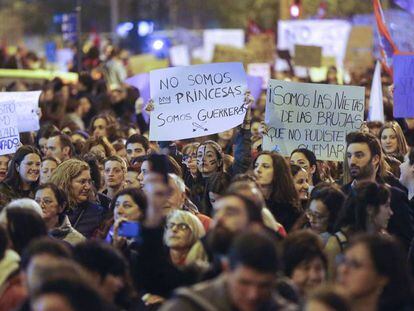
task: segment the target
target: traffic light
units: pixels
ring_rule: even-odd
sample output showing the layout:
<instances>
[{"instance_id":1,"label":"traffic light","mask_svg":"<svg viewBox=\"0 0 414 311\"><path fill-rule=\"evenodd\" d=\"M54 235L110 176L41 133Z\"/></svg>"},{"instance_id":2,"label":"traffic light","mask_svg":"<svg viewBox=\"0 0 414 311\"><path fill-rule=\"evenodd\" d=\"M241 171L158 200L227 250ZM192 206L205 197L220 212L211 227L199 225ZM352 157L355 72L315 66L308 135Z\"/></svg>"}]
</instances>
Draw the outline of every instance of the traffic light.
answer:
<instances>
[{"instance_id":1,"label":"traffic light","mask_svg":"<svg viewBox=\"0 0 414 311\"><path fill-rule=\"evenodd\" d=\"M301 13L301 0L293 0L290 6L290 10L289 8L291 19L298 19L300 17Z\"/></svg>"}]
</instances>

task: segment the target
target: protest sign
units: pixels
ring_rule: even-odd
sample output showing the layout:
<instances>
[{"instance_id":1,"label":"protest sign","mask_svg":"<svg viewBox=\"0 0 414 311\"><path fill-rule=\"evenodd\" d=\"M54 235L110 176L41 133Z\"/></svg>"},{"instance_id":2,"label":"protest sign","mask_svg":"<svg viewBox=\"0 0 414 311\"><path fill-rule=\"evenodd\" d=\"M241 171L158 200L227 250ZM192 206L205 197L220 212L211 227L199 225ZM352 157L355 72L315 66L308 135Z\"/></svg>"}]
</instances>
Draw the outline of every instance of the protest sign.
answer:
<instances>
[{"instance_id":1,"label":"protest sign","mask_svg":"<svg viewBox=\"0 0 414 311\"><path fill-rule=\"evenodd\" d=\"M372 50L373 46L373 30L371 26L353 26L349 36L346 53L345 60L345 66L349 71L358 73L362 73L372 66L373 62Z\"/></svg>"},{"instance_id":2,"label":"protest sign","mask_svg":"<svg viewBox=\"0 0 414 311\"><path fill-rule=\"evenodd\" d=\"M209 29L203 31L203 41L204 49L203 62L211 62L213 58L215 45L226 45L241 49L245 47L245 37L244 30L240 29Z\"/></svg>"},{"instance_id":3,"label":"protest sign","mask_svg":"<svg viewBox=\"0 0 414 311\"><path fill-rule=\"evenodd\" d=\"M17 121L19 133L26 132L35 131L39 130L39 114L38 116L39 108L39 98L42 91L32 91L28 92L0 92L0 101L14 101L16 108L17 117Z\"/></svg>"},{"instance_id":4,"label":"protest sign","mask_svg":"<svg viewBox=\"0 0 414 311\"><path fill-rule=\"evenodd\" d=\"M260 34L253 34L249 36L249 40L247 44L247 49L253 53L252 57L254 63L274 63L276 52L276 42L274 34L262 33Z\"/></svg>"},{"instance_id":5,"label":"protest sign","mask_svg":"<svg viewBox=\"0 0 414 311\"><path fill-rule=\"evenodd\" d=\"M414 55L394 55L393 59L394 79L394 117L399 118L414 117L414 107L412 103L412 100L414 92Z\"/></svg>"},{"instance_id":6,"label":"protest sign","mask_svg":"<svg viewBox=\"0 0 414 311\"><path fill-rule=\"evenodd\" d=\"M314 152L319 160L343 161L346 149L345 140L347 133L358 130L363 122L365 91L363 87L343 86L320 84L297 83L275 80L270 80L266 102L265 122L268 126L268 132L263 138L263 150L276 150L288 157L295 148L306 148Z\"/></svg>"},{"instance_id":7,"label":"protest sign","mask_svg":"<svg viewBox=\"0 0 414 311\"><path fill-rule=\"evenodd\" d=\"M13 101L2 101L0 104L0 155L5 155L14 153L20 145L19 132L17 126L17 121L16 106Z\"/></svg>"},{"instance_id":8,"label":"protest sign","mask_svg":"<svg viewBox=\"0 0 414 311\"><path fill-rule=\"evenodd\" d=\"M250 51L246 49L241 49L226 45L216 45L214 49L213 63L214 61L215 63L222 62L242 62L245 66L248 63L253 61L253 53Z\"/></svg>"},{"instance_id":9,"label":"protest sign","mask_svg":"<svg viewBox=\"0 0 414 311\"><path fill-rule=\"evenodd\" d=\"M147 73L151 71L156 69L165 68L169 66L169 62L168 59L159 59L154 56L155 55L149 54L142 54L138 55L135 55L130 57L128 62L129 70L130 70L132 74Z\"/></svg>"},{"instance_id":10,"label":"protest sign","mask_svg":"<svg viewBox=\"0 0 414 311\"><path fill-rule=\"evenodd\" d=\"M188 47L185 45L176 45L178 46L174 46L169 49L169 53L171 66L189 66L191 63L191 59Z\"/></svg>"},{"instance_id":11,"label":"protest sign","mask_svg":"<svg viewBox=\"0 0 414 311\"><path fill-rule=\"evenodd\" d=\"M257 76L247 75L247 82L248 90L250 91L251 95L254 99L255 101L255 105L258 102L262 93L262 88L263 80L261 77Z\"/></svg>"},{"instance_id":12,"label":"protest sign","mask_svg":"<svg viewBox=\"0 0 414 311\"><path fill-rule=\"evenodd\" d=\"M335 56L338 66L341 67L345 56L348 37L351 29L351 25L348 21L338 20L294 20L288 21L282 20L278 22L278 50L289 50L291 54L293 54L295 45L313 45L322 47L322 56Z\"/></svg>"},{"instance_id":13,"label":"protest sign","mask_svg":"<svg viewBox=\"0 0 414 311\"><path fill-rule=\"evenodd\" d=\"M224 131L237 126L242 123L246 110L243 104L246 90L246 75L241 63L221 63L217 64L209 64L184 67L177 67L152 71L150 75L150 89L151 97L154 101L154 110L151 114L150 131L150 139L159 141L183 139L208 135Z\"/></svg>"},{"instance_id":14,"label":"protest sign","mask_svg":"<svg viewBox=\"0 0 414 311\"><path fill-rule=\"evenodd\" d=\"M294 61L296 66L311 67L321 67L322 63L322 48L319 46L311 46L299 45L295 45L295 50Z\"/></svg>"},{"instance_id":15,"label":"protest sign","mask_svg":"<svg viewBox=\"0 0 414 311\"><path fill-rule=\"evenodd\" d=\"M247 72L249 75L261 77L263 82L262 87L263 89L267 89L268 83L271 77L271 69L270 64L266 63L252 63L247 65Z\"/></svg>"}]
</instances>

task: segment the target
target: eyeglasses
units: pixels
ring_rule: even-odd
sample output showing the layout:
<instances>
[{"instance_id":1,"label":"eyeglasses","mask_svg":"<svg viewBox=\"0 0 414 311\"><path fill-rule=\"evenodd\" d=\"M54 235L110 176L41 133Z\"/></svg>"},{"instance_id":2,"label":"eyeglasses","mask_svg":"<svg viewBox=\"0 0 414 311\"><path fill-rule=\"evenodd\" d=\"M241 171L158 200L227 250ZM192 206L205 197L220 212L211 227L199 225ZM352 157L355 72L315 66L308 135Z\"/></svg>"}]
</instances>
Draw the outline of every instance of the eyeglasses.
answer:
<instances>
[{"instance_id":1,"label":"eyeglasses","mask_svg":"<svg viewBox=\"0 0 414 311\"><path fill-rule=\"evenodd\" d=\"M165 227L166 227L167 231L168 229L172 230L175 227L177 227L178 230L183 231L190 230L190 228L187 224L183 223L178 223L178 224L170 222L171 223L167 223Z\"/></svg>"},{"instance_id":2,"label":"eyeglasses","mask_svg":"<svg viewBox=\"0 0 414 311\"><path fill-rule=\"evenodd\" d=\"M320 222L325 220L329 217L326 215L322 215L318 213L313 212L309 210L308 209L305 213L308 219L312 219L316 220Z\"/></svg>"}]
</instances>

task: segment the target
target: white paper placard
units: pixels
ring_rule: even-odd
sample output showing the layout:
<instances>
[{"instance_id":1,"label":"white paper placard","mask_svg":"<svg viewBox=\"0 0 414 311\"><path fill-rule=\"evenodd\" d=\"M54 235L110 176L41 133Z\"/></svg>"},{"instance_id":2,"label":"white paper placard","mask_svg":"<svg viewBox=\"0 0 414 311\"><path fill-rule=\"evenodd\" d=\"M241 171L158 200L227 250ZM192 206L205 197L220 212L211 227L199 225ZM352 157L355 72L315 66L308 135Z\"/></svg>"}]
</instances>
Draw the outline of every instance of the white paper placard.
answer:
<instances>
[{"instance_id":1,"label":"white paper placard","mask_svg":"<svg viewBox=\"0 0 414 311\"><path fill-rule=\"evenodd\" d=\"M2 101L0 104L0 155L5 155L14 153L20 145L19 132L17 126L17 116L16 111L17 111L15 103L12 101Z\"/></svg>"},{"instance_id":2,"label":"white paper placard","mask_svg":"<svg viewBox=\"0 0 414 311\"><path fill-rule=\"evenodd\" d=\"M243 104L247 87L246 76L242 63L217 63L213 64L197 65L185 67L177 67L150 71L150 89L151 97L154 101L154 110L151 114L150 127L150 140L162 141L183 139L208 135L221 132L240 125L243 121L246 110Z\"/></svg>"},{"instance_id":3,"label":"white paper placard","mask_svg":"<svg viewBox=\"0 0 414 311\"><path fill-rule=\"evenodd\" d=\"M0 101L14 101L16 107L17 117L17 121L19 133L25 132L36 131L40 129L39 122L39 117L38 113L39 105L39 98L42 91L30 91L28 92L0 92Z\"/></svg>"}]
</instances>

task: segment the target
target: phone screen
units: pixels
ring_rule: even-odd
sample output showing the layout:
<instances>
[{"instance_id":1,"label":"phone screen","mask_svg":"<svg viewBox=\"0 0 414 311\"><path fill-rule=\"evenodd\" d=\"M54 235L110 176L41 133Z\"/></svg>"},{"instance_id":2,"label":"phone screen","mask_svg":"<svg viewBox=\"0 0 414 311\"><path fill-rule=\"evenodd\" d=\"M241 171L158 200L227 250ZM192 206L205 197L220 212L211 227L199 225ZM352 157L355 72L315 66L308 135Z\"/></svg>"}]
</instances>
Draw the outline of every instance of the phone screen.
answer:
<instances>
[{"instance_id":1,"label":"phone screen","mask_svg":"<svg viewBox=\"0 0 414 311\"><path fill-rule=\"evenodd\" d=\"M140 230L140 224L137 222L131 222L125 221L120 224L118 231L118 235L122 237L131 238L136 238L139 236Z\"/></svg>"}]
</instances>

